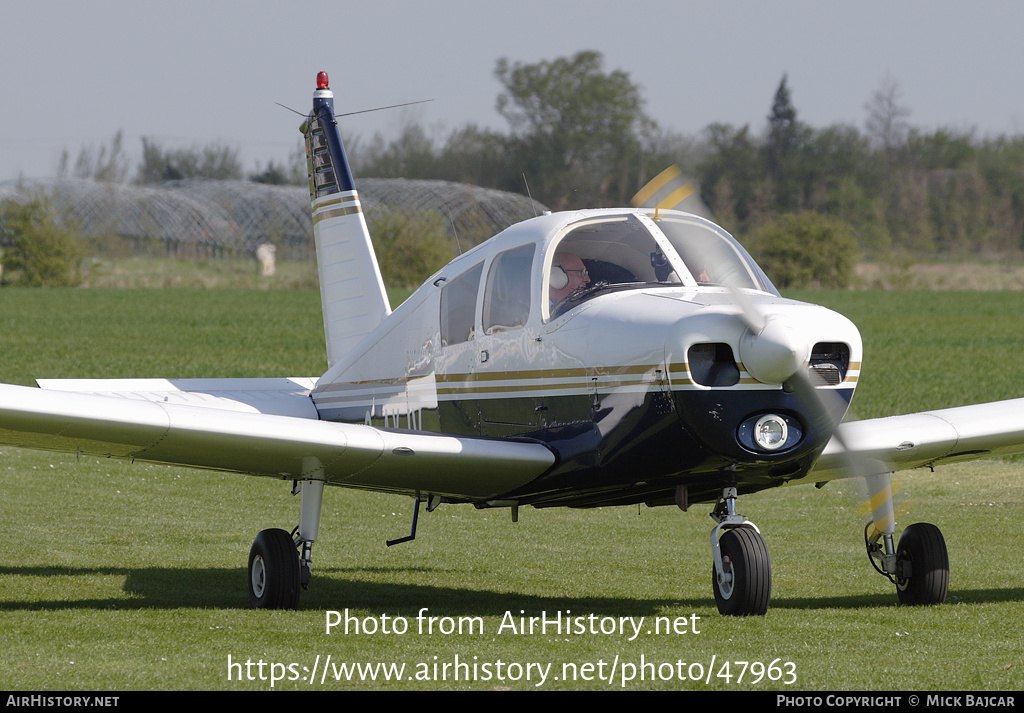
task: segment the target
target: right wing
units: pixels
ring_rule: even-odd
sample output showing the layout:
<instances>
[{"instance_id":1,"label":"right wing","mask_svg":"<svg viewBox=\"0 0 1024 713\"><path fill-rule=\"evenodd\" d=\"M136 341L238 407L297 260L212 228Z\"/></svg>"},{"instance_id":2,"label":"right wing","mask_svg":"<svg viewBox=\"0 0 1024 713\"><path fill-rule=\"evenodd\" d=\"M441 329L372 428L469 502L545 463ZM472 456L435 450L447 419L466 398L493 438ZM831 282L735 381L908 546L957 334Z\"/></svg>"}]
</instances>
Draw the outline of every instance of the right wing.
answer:
<instances>
[{"instance_id":1,"label":"right wing","mask_svg":"<svg viewBox=\"0 0 1024 713\"><path fill-rule=\"evenodd\" d=\"M276 397L252 390L231 388L236 379L215 380L204 393L194 394L172 389L166 393L139 388L122 392L107 388L119 382L41 382L69 388L76 386L92 393L0 384L0 443L19 447L140 460L288 479L321 479L333 485L412 494L419 492L477 500L497 497L536 478L554 465L555 455L543 444L439 435L317 420L311 402L301 405L301 383L294 384L286 396ZM171 382L144 380L152 387ZM280 415L294 409L298 415Z\"/></svg>"}]
</instances>

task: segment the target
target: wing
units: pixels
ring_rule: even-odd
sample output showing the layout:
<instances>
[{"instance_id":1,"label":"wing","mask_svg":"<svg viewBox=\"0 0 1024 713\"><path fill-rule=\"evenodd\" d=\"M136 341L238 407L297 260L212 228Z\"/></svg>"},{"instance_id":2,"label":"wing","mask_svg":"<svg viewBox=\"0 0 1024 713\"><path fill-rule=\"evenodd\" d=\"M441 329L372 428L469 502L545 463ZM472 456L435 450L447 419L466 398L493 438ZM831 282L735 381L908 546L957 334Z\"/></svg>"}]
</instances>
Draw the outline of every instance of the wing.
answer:
<instances>
[{"instance_id":1,"label":"wing","mask_svg":"<svg viewBox=\"0 0 1024 713\"><path fill-rule=\"evenodd\" d=\"M94 380L39 382L51 388L0 385L0 443L16 446L181 465L287 479L324 479L328 484L404 493L422 492L471 499L489 499L531 481L555 463L554 454L542 444L439 435L320 421L308 395L312 379L216 379L212 380Z\"/></svg>"},{"instance_id":2,"label":"wing","mask_svg":"<svg viewBox=\"0 0 1024 713\"><path fill-rule=\"evenodd\" d=\"M953 462L1024 453L1024 398L927 412L845 423L840 426L840 437L831 440L811 472L803 479L819 482L847 476L850 457L880 461L894 471Z\"/></svg>"}]
</instances>

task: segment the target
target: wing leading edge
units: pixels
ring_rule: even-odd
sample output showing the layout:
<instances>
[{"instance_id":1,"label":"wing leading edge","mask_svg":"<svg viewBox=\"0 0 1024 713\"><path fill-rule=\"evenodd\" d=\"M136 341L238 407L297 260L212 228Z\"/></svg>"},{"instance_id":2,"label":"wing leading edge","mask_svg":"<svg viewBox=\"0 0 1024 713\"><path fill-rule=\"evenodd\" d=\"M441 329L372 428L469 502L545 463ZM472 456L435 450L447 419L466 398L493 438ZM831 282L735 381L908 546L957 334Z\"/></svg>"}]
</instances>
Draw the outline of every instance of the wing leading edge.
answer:
<instances>
[{"instance_id":1,"label":"wing leading edge","mask_svg":"<svg viewBox=\"0 0 1024 713\"><path fill-rule=\"evenodd\" d=\"M833 438L805 480L820 482L851 475L848 469L850 458L869 459L884 463L894 471L954 462L1024 453L1024 398L925 412L845 423L840 426L841 438Z\"/></svg>"},{"instance_id":2,"label":"wing leading edge","mask_svg":"<svg viewBox=\"0 0 1024 713\"><path fill-rule=\"evenodd\" d=\"M200 406L179 394L179 402L161 398L153 392L128 392L112 395L0 384L0 442L14 446L109 457L116 457L289 479L325 480L328 484L393 492L421 492L471 499L490 499L529 482L552 466L556 458L547 447L537 443L500 441L385 430L363 425L335 423L244 408L248 402L264 399L238 390L231 400L243 406L227 409L222 401Z\"/></svg>"}]
</instances>

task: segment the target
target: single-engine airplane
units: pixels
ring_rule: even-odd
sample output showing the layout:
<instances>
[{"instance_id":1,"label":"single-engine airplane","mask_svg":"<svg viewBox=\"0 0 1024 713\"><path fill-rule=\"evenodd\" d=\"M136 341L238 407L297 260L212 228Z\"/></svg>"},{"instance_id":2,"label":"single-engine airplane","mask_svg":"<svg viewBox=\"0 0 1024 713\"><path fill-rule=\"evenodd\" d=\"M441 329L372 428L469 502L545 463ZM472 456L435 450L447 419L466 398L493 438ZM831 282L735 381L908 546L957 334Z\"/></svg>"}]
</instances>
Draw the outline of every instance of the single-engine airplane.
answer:
<instances>
[{"instance_id":1,"label":"single-engine airplane","mask_svg":"<svg viewBox=\"0 0 1024 713\"><path fill-rule=\"evenodd\" d=\"M711 221L685 212L644 207L547 213L513 226L449 262L392 313L336 120L327 74L319 73L311 111L303 124L329 369L319 378L160 380L38 380L39 388L0 385L0 442L12 445L183 465L282 479L300 496L299 524L293 533L273 528L258 533L249 555L249 596L256 608L295 608L310 580L325 485L366 489L413 496L412 539L420 504L466 503L483 508L553 507L713 504L710 538L713 595L722 614L765 614L772 590L769 552L756 526L737 512L738 496L783 485L862 476L870 485L872 516L864 537L872 564L895 584L900 603L939 604L947 595L949 571L947 548L937 527L919 522L897 534L890 487L892 471L960 460L1024 452L1024 399L841 424L861 374L862 342L851 321L823 307L784 299L739 243Z\"/></svg>"}]
</instances>

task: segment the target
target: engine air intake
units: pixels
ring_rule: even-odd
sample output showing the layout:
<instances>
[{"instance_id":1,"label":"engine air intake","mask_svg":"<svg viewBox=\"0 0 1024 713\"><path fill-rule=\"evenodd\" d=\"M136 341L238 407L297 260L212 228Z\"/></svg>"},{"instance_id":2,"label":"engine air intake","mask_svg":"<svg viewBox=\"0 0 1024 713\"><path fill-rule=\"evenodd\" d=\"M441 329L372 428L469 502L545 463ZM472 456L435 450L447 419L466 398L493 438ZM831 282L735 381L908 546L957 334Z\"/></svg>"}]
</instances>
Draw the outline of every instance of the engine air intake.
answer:
<instances>
[{"instance_id":1,"label":"engine air intake","mask_svg":"<svg viewBox=\"0 0 1024 713\"><path fill-rule=\"evenodd\" d=\"M849 365L849 346L844 343L820 342L814 345L809 363L809 369L812 375L816 376L824 385L834 386L842 383L845 378Z\"/></svg>"},{"instance_id":2,"label":"engine air intake","mask_svg":"<svg viewBox=\"0 0 1024 713\"><path fill-rule=\"evenodd\" d=\"M695 383L705 386L717 387L732 386L739 382L739 371L731 347L724 343L705 343L692 345L688 351L688 361L690 376Z\"/></svg>"}]
</instances>

